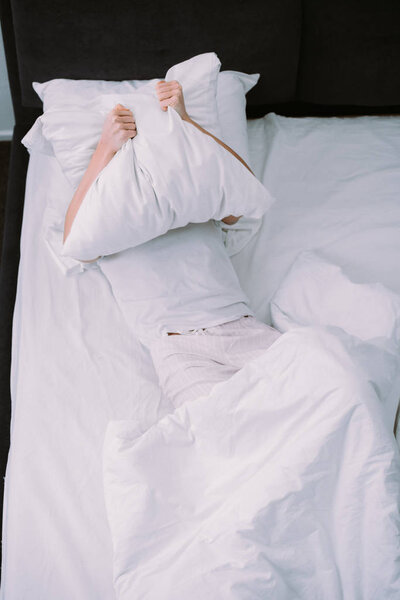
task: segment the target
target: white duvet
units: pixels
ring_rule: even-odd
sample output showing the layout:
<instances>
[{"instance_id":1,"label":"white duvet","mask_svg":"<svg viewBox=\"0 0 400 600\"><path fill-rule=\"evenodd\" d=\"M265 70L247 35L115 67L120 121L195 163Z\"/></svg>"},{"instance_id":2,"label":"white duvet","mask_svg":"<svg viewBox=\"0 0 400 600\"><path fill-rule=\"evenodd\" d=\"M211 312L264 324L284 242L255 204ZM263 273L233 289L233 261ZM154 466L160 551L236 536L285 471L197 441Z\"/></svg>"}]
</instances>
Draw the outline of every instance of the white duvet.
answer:
<instances>
[{"instance_id":1,"label":"white duvet","mask_svg":"<svg viewBox=\"0 0 400 600\"><path fill-rule=\"evenodd\" d=\"M283 334L263 355L248 364L230 379L216 385L209 395L185 403L144 431L135 420L110 420L104 440L103 455L104 491L113 546L113 576L117 600L287 600L387 600L400 598L400 541L399 510L400 488L400 453L384 415L384 400L398 384L399 357L334 327L297 327Z\"/></svg>"}]
</instances>

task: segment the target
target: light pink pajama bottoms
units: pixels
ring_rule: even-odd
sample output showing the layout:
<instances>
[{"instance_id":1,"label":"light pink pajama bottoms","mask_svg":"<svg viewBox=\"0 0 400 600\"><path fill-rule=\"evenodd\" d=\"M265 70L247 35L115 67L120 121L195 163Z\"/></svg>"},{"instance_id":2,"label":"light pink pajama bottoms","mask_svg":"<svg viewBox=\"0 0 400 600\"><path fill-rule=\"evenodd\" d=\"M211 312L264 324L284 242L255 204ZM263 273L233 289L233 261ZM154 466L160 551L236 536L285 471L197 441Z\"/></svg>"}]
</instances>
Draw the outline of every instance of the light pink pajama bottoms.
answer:
<instances>
[{"instance_id":1,"label":"light pink pajama bottoms","mask_svg":"<svg viewBox=\"0 0 400 600\"><path fill-rule=\"evenodd\" d=\"M258 320L252 316L244 316L238 319L215 326L195 330L178 335L172 335L162 336L151 344L149 348L162 390L176 408L186 401L209 393L215 384L228 379L244 366L248 362L263 353L282 334L274 328Z\"/></svg>"}]
</instances>

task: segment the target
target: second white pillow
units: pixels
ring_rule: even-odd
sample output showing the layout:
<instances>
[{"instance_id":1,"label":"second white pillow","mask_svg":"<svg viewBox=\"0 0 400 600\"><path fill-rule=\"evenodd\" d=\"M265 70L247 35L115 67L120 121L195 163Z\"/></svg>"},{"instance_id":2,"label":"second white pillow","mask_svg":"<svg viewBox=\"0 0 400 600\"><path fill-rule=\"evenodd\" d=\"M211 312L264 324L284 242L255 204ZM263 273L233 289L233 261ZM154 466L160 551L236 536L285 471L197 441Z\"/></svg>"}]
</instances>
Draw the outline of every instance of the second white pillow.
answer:
<instances>
[{"instance_id":1,"label":"second white pillow","mask_svg":"<svg viewBox=\"0 0 400 600\"><path fill-rule=\"evenodd\" d=\"M298 326L311 325L336 326L361 339L397 352L400 347L400 296L379 283L367 284L353 282L338 265L331 263L314 251L304 251L298 255L292 266L271 300L271 314L273 326L283 332Z\"/></svg>"}]
</instances>

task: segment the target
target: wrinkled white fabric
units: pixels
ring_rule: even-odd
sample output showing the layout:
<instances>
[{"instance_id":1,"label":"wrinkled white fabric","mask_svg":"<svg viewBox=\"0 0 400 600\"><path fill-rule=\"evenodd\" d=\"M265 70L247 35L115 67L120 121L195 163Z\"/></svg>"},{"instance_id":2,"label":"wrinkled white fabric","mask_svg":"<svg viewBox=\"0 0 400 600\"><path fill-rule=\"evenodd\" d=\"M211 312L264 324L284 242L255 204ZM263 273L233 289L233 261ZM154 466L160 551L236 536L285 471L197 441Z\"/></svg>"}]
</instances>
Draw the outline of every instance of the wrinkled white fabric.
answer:
<instances>
[{"instance_id":1,"label":"wrinkled white fabric","mask_svg":"<svg viewBox=\"0 0 400 600\"><path fill-rule=\"evenodd\" d=\"M226 381L216 383L210 394L187 401L144 432L136 420L111 421L107 428L103 450L104 491L114 551L114 584L118 600L145 598L149 600L253 600L257 598L272 600L308 600L316 598L327 600L396 600L400 593L400 527L398 505L400 494L400 453L393 436L383 420L380 404L394 382L399 358L349 335L337 328L300 327L283 334L269 348Z\"/></svg>"}]
</instances>

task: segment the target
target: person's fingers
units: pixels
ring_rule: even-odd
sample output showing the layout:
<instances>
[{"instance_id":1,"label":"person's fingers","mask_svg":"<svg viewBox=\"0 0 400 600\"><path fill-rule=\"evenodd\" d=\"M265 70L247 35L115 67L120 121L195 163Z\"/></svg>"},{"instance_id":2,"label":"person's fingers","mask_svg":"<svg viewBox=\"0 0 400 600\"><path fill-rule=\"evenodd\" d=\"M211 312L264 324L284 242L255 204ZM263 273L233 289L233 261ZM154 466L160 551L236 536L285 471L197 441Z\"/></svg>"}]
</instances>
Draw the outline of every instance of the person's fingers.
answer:
<instances>
[{"instance_id":1,"label":"person's fingers","mask_svg":"<svg viewBox=\"0 0 400 600\"><path fill-rule=\"evenodd\" d=\"M111 112L114 112L115 114L122 115L132 114L132 112L130 109L123 107L120 105L116 105L112 110Z\"/></svg>"},{"instance_id":2,"label":"person's fingers","mask_svg":"<svg viewBox=\"0 0 400 600\"><path fill-rule=\"evenodd\" d=\"M119 103L117 103L114 108L118 109L119 110L129 110L128 108L123 105Z\"/></svg>"},{"instance_id":3,"label":"person's fingers","mask_svg":"<svg viewBox=\"0 0 400 600\"><path fill-rule=\"evenodd\" d=\"M178 86L180 85L178 81L174 80L172 81L161 81L156 83L156 87L174 86Z\"/></svg>"},{"instance_id":4,"label":"person's fingers","mask_svg":"<svg viewBox=\"0 0 400 600\"><path fill-rule=\"evenodd\" d=\"M174 81L175 82L168 82L156 84L156 90L159 91L163 91L169 89L178 89L181 87L179 83Z\"/></svg>"},{"instance_id":5,"label":"person's fingers","mask_svg":"<svg viewBox=\"0 0 400 600\"><path fill-rule=\"evenodd\" d=\"M164 100L160 101L160 106L165 110L166 110L168 106L174 106L176 102L175 102L173 98L171 98Z\"/></svg>"},{"instance_id":6,"label":"person's fingers","mask_svg":"<svg viewBox=\"0 0 400 600\"><path fill-rule=\"evenodd\" d=\"M176 84L180 85L179 81L175 80L173 80L169 81L161 80L157 82L156 83L157 86L165 85L169 85Z\"/></svg>"},{"instance_id":7,"label":"person's fingers","mask_svg":"<svg viewBox=\"0 0 400 600\"><path fill-rule=\"evenodd\" d=\"M136 130L136 125L134 124L124 124L122 127L122 129L135 130Z\"/></svg>"},{"instance_id":8,"label":"person's fingers","mask_svg":"<svg viewBox=\"0 0 400 600\"><path fill-rule=\"evenodd\" d=\"M157 96L160 96L161 94L170 93L170 94L175 93L179 93L181 89L175 86L174 87L162 88L161 88L157 90L156 91Z\"/></svg>"},{"instance_id":9,"label":"person's fingers","mask_svg":"<svg viewBox=\"0 0 400 600\"><path fill-rule=\"evenodd\" d=\"M118 117L128 117L132 118L133 116L134 115L130 112L127 112L113 111L113 116Z\"/></svg>"},{"instance_id":10,"label":"person's fingers","mask_svg":"<svg viewBox=\"0 0 400 600\"><path fill-rule=\"evenodd\" d=\"M112 114L111 117L112 122L135 122L135 117L134 119L133 115L122 115Z\"/></svg>"},{"instance_id":11,"label":"person's fingers","mask_svg":"<svg viewBox=\"0 0 400 600\"><path fill-rule=\"evenodd\" d=\"M167 98L172 97L178 96L177 92L165 91L167 92L161 93L158 96L158 98L159 100L163 100Z\"/></svg>"},{"instance_id":12,"label":"person's fingers","mask_svg":"<svg viewBox=\"0 0 400 600\"><path fill-rule=\"evenodd\" d=\"M115 121L126 122L134 122L134 120L133 116L128 115L126 116L119 116L117 115L113 118L115 118Z\"/></svg>"},{"instance_id":13,"label":"person's fingers","mask_svg":"<svg viewBox=\"0 0 400 600\"><path fill-rule=\"evenodd\" d=\"M120 133L121 139L127 139L137 134L137 131L133 129L122 129Z\"/></svg>"}]
</instances>

